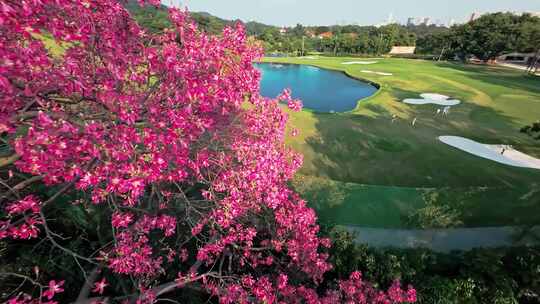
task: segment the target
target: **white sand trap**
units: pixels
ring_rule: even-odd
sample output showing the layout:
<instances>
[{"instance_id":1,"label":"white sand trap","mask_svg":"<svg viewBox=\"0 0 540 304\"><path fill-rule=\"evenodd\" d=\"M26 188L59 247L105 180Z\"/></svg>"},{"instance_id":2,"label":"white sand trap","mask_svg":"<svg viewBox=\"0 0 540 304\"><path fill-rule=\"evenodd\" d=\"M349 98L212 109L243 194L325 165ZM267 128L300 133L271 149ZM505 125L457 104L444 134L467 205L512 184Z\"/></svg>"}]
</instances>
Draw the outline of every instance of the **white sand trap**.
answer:
<instances>
[{"instance_id":1,"label":"white sand trap","mask_svg":"<svg viewBox=\"0 0 540 304\"><path fill-rule=\"evenodd\" d=\"M421 105L426 104L435 104L445 106L454 106L459 104L462 102L459 100L454 100L456 99L448 100L442 100L422 99L406 99L402 102L409 104Z\"/></svg>"},{"instance_id":2,"label":"white sand trap","mask_svg":"<svg viewBox=\"0 0 540 304\"><path fill-rule=\"evenodd\" d=\"M317 59L317 57L311 56L306 56L302 57L298 57L301 59Z\"/></svg>"},{"instance_id":3,"label":"white sand trap","mask_svg":"<svg viewBox=\"0 0 540 304\"><path fill-rule=\"evenodd\" d=\"M419 95L424 99L439 100L446 100L450 98L448 96L434 93L424 93Z\"/></svg>"},{"instance_id":4,"label":"white sand trap","mask_svg":"<svg viewBox=\"0 0 540 304\"><path fill-rule=\"evenodd\" d=\"M346 65L350 65L357 64L364 65L375 64L378 62L376 61L353 61L349 62L344 62L341 64Z\"/></svg>"},{"instance_id":5,"label":"white sand trap","mask_svg":"<svg viewBox=\"0 0 540 304\"><path fill-rule=\"evenodd\" d=\"M364 70L360 71L363 73L367 73L379 75L386 76L392 76L393 74L391 73L379 72L368 70Z\"/></svg>"},{"instance_id":6,"label":"white sand trap","mask_svg":"<svg viewBox=\"0 0 540 304\"><path fill-rule=\"evenodd\" d=\"M445 106L453 106L457 105L461 103L461 101L456 99L449 99L449 97L444 95L432 93L424 93L419 95L423 98L421 99L417 99L411 98L403 100L404 103L411 104L419 105L428 104L435 104Z\"/></svg>"},{"instance_id":7,"label":"white sand trap","mask_svg":"<svg viewBox=\"0 0 540 304\"><path fill-rule=\"evenodd\" d=\"M440 136L439 139L442 142L459 149L477 156L492 160L504 164L517 167L540 169L540 159L535 158L523 153L508 147L500 145L492 145L482 144L466 138L454 136ZM501 152L504 147L505 151L502 155Z\"/></svg>"}]
</instances>

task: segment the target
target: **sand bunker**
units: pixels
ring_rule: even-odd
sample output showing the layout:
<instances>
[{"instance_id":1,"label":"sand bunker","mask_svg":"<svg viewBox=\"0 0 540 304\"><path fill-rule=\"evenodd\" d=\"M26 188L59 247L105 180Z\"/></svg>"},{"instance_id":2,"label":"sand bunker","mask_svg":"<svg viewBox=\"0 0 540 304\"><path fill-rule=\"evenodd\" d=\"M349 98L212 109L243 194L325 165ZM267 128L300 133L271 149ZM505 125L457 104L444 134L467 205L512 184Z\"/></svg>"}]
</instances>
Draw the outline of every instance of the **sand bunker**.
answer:
<instances>
[{"instance_id":1,"label":"sand bunker","mask_svg":"<svg viewBox=\"0 0 540 304\"><path fill-rule=\"evenodd\" d=\"M378 62L376 61L353 61L349 62L344 62L341 64L346 65L351 65L356 64L365 65L374 64Z\"/></svg>"},{"instance_id":2,"label":"sand bunker","mask_svg":"<svg viewBox=\"0 0 540 304\"><path fill-rule=\"evenodd\" d=\"M311 56L302 56L304 57L299 57L299 59L319 59L317 57Z\"/></svg>"},{"instance_id":3,"label":"sand bunker","mask_svg":"<svg viewBox=\"0 0 540 304\"><path fill-rule=\"evenodd\" d=\"M454 136L442 136L438 138L442 142L459 149L477 156L492 160L504 164L517 167L540 169L540 159L535 158L504 145L492 145L482 144L466 138Z\"/></svg>"},{"instance_id":4,"label":"sand bunker","mask_svg":"<svg viewBox=\"0 0 540 304\"><path fill-rule=\"evenodd\" d=\"M367 73L379 75L384 76L392 76L393 74L391 73L379 72L368 70L364 70L360 71L363 73Z\"/></svg>"},{"instance_id":5,"label":"sand bunker","mask_svg":"<svg viewBox=\"0 0 540 304\"><path fill-rule=\"evenodd\" d=\"M462 102L459 100L446 100L440 101L436 100L424 99L406 99L402 102L409 104L414 104L418 105L425 104L435 104L445 106L453 106L457 105Z\"/></svg>"},{"instance_id":6,"label":"sand bunker","mask_svg":"<svg viewBox=\"0 0 540 304\"><path fill-rule=\"evenodd\" d=\"M445 106L453 106L457 105L461 103L461 101L456 99L449 99L449 97L444 95L432 93L424 93L419 95L423 98L421 99L415 99L411 98L403 100L404 103L411 104L419 105L426 104L435 104Z\"/></svg>"},{"instance_id":7,"label":"sand bunker","mask_svg":"<svg viewBox=\"0 0 540 304\"><path fill-rule=\"evenodd\" d=\"M439 100L448 100L449 98L448 96L434 93L424 93L419 95L424 99Z\"/></svg>"}]
</instances>

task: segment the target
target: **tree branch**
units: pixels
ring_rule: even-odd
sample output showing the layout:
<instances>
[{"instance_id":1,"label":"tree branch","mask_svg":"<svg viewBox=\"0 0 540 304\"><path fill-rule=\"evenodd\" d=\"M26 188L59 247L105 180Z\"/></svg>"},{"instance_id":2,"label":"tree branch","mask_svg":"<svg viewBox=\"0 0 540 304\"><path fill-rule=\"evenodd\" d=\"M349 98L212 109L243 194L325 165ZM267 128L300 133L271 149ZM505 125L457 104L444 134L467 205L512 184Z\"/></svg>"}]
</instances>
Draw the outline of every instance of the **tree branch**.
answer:
<instances>
[{"instance_id":1,"label":"tree branch","mask_svg":"<svg viewBox=\"0 0 540 304\"><path fill-rule=\"evenodd\" d=\"M49 227L48 227L46 219L42 211L39 212L39 213L42 223L41 223L43 227L47 237L51 242L54 246L71 255L76 259L80 259L92 264L98 264L93 260L89 258L85 257L84 257L69 249L68 249L57 243L52 234L53 234Z\"/></svg>"},{"instance_id":2,"label":"tree branch","mask_svg":"<svg viewBox=\"0 0 540 304\"><path fill-rule=\"evenodd\" d=\"M88 296L93 285L97 278L97 277L101 270L101 265L94 268L80 291L76 301L77 303L83 301L88 298Z\"/></svg>"},{"instance_id":3,"label":"tree branch","mask_svg":"<svg viewBox=\"0 0 540 304\"><path fill-rule=\"evenodd\" d=\"M17 184L11 188L1 197L0 196L0 201L3 199L8 198L8 196L12 194L16 194L18 191L22 190L28 186L29 185L35 182L43 180L43 176L32 176L32 177L25 180Z\"/></svg>"},{"instance_id":4,"label":"tree branch","mask_svg":"<svg viewBox=\"0 0 540 304\"><path fill-rule=\"evenodd\" d=\"M21 158L20 157L18 154L13 154L13 155L6 157L4 157L0 158L0 168L2 168L8 166L12 164Z\"/></svg>"}]
</instances>

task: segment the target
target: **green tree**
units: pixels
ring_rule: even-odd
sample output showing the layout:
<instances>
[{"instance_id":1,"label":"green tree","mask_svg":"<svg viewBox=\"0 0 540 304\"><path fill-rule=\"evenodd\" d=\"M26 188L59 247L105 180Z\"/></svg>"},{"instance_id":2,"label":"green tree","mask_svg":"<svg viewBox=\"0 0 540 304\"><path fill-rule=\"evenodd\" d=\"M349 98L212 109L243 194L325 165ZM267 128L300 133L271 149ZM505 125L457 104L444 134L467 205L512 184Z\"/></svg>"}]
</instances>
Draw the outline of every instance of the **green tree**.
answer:
<instances>
[{"instance_id":1,"label":"green tree","mask_svg":"<svg viewBox=\"0 0 540 304\"><path fill-rule=\"evenodd\" d=\"M305 35L305 29L303 25L299 24L296 25L296 26L289 31L289 34L295 37L301 37Z\"/></svg>"},{"instance_id":2,"label":"green tree","mask_svg":"<svg viewBox=\"0 0 540 304\"><path fill-rule=\"evenodd\" d=\"M492 60L506 52L517 50L517 42L519 34L519 17L511 13L496 13L482 16L481 18L467 24L453 28L451 33L452 39L452 48L455 54L464 59L470 55L474 55L479 59L485 61Z\"/></svg>"},{"instance_id":3,"label":"green tree","mask_svg":"<svg viewBox=\"0 0 540 304\"><path fill-rule=\"evenodd\" d=\"M524 52L534 52L535 56L528 63L528 71L532 73L536 73L540 64L540 18L531 16L526 14L522 16L522 22L520 30L520 35L517 42L518 46L518 49Z\"/></svg>"},{"instance_id":4,"label":"green tree","mask_svg":"<svg viewBox=\"0 0 540 304\"><path fill-rule=\"evenodd\" d=\"M436 55L440 58L447 58L447 55L450 54L449 49L452 42L451 37L449 32L442 32L440 33L430 34L426 36L418 38L417 43L416 41L417 46L416 53L423 54Z\"/></svg>"}]
</instances>

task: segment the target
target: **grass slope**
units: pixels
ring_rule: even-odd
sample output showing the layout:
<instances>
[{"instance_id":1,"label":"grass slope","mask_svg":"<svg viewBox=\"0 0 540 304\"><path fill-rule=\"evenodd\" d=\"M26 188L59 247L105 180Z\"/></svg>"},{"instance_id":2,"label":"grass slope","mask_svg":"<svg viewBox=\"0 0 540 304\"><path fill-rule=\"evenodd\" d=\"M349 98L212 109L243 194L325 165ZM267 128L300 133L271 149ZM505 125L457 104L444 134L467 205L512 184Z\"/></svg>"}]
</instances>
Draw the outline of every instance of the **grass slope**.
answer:
<instances>
[{"instance_id":1,"label":"grass slope","mask_svg":"<svg viewBox=\"0 0 540 304\"><path fill-rule=\"evenodd\" d=\"M540 200L533 196L521 201L521 196L534 191L540 178L540 170L514 168L473 156L440 143L436 138L441 135L457 135L492 144L501 143L509 144L522 151L540 158L540 143L520 133L521 127L540 119L540 79L507 68L465 65L405 59L383 59L372 65L342 65L347 61L358 61L358 58L320 58L315 60L291 58L265 58L266 62L300 63L344 71L352 77L363 78L381 84L381 90L375 95L358 103L357 109L347 113L328 114L305 111L290 114L292 124L302 131L299 137L288 138L288 144L304 154L304 165L300 172L302 176L317 177L346 184L354 183L358 186L343 186L344 204L334 208L326 208L319 213L322 219L332 219L336 223L383 227L404 226L403 219L422 206L422 196L426 188L444 189L445 193L456 193L444 196L449 200L462 199L463 193L483 191L461 203L461 220L465 226L482 226L540 222ZM424 92L445 94L462 100L463 104L452 108L450 116L446 119L434 116L437 105L409 105L399 102L405 98L413 98ZM361 69L393 73L394 77L362 73ZM378 211L367 216L365 210L373 207L375 201L379 202ZM394 113L401 119L391 124L391 117ZM410 124L415 117L418 121L414 127Z\"/></svg>"}]
</instances>

